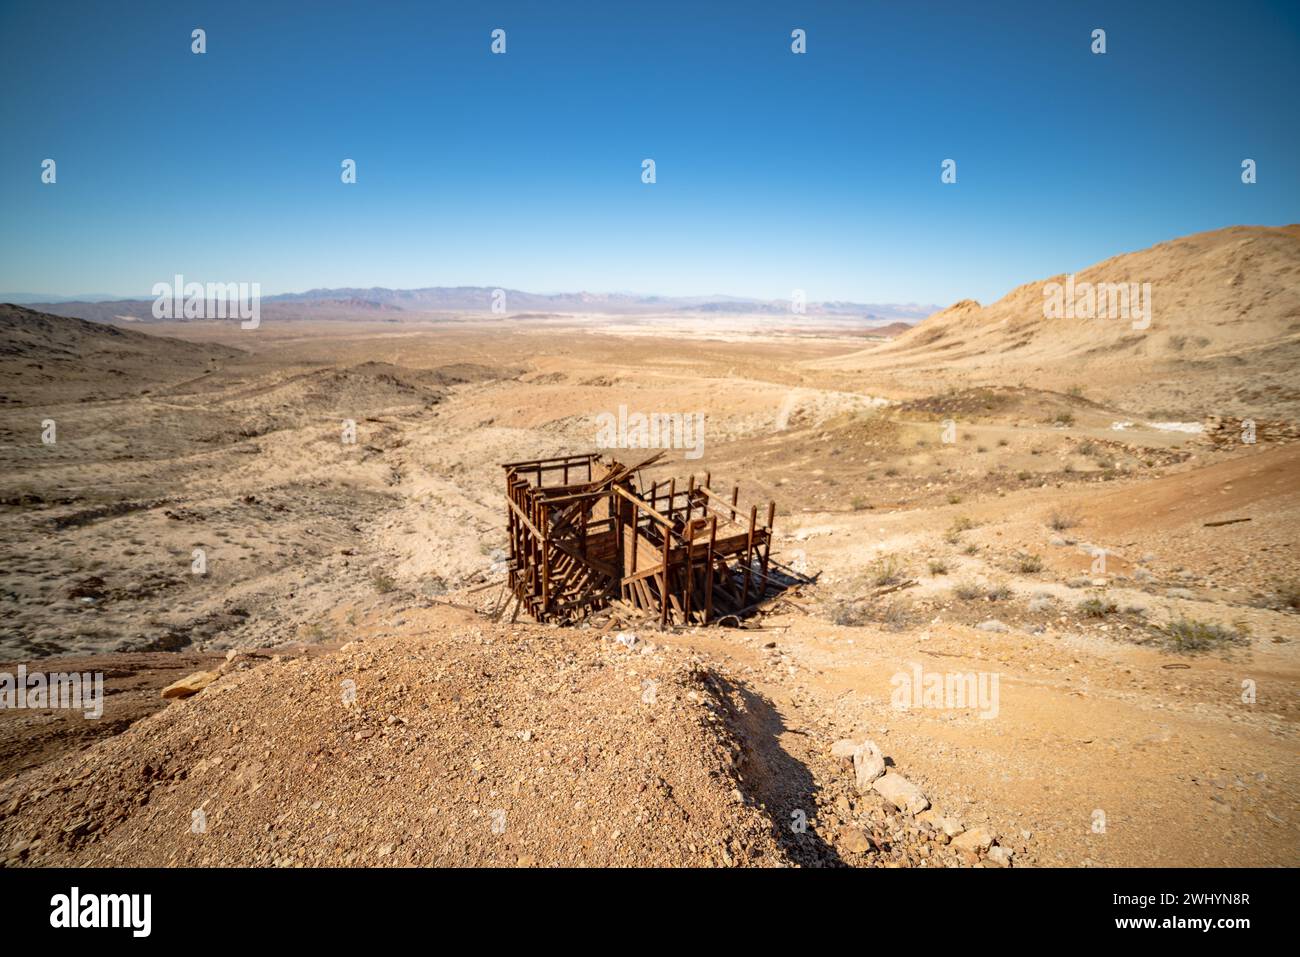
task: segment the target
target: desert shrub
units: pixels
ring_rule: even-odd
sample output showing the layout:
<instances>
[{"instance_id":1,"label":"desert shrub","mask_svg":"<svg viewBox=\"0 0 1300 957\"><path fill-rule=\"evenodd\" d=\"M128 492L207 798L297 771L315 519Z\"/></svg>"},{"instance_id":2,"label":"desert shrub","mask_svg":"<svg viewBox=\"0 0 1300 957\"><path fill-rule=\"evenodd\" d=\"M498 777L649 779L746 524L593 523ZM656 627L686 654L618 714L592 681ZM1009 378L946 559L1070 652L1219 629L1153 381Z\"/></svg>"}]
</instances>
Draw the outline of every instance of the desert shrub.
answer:
<instances>
[{"instance_id":1,"label":"desert shrub","mask_svg":"<svg viewBox=\"0 0 1300 957\"><path fill-rule=\"evenodd\" d=\"M985 592L985 597L991 601L1003 601L1009 599L1013 593L1010 587L1005 583L995 583L988 588Z\"/></svg>"},{"instance_id":2,"label":"desert shrub","mask_svg":"<svg viewBox=\"0 0 1300 957\"><path fill-rule=\"evenodd\" d=\"M1101 619L1117 611L1117 606L1114 602L1097 597L1091 597L1081 602L1078 606L1078 610L1084 617Z\"/></svg>"},{"instance_id":3,"label":"desert shrub","mask_svg":"<svg viewBox=\"0 0 1300 957\"><path fill-rule=\"evenodd\" d=\"M869 623L877 623L891 630L900 630L906 626L910 619L910 605L903 601L873 603L862 599L854 600L842 599L832 603L829 609L830 620L837 625L851 627L859 627Z\"/></svg>"},{"instance_id":4,"label":"desert shrub","mask_svg":"<svg viewBox=\"0 0 1300 957\"><path fill-rule=\"evenodd\" d=\"M1032 480L1034 476L1032 472L1023 470L1018 472L1016 476L1019 481L1027 481Z\"/></svg>"},{"instance_id":5,"label":"desert shrub","mask_svg":"<svg viewBox=\"0 0 1300 957\"><path fill-rule=\"evenodd\" d=\"M386 573L381 571L377 571L371 575L371 583L377 593L384 594L391 592L396 588L396 583L394 579Z\"/></svg>"},{"instance_id":6,"label":"desert shrub","mask_svg":"<svg viewBox=\"0 0 1300 957\"><path fill-rule=\"evenodd\" d=\"M953 588L953 593L956 598L965 601L969 601L977 599L983 595L983 589L976 583L969 581L963 581L957 583Z\"/></svg>"},{"instance_id":7,"label":"desert shrub","mask_svg":"<svg viewBox=\"0 0 1300 957\"><path fill-rule=\"evenodd\" d=\"M910 605L903 601L894 601L881 604L871 611L871 619L892 631L899 631L906 627L909 621Z\"/></svg>"},{"instance_id":8,"label":"desert shrub","mask_svg":"<svg viewBox=\"0 0 1300 957\"><path fill-rule=\"evenodd\" d=\"M1032 574L1040 572L1043 567L1043 562L1039 556L1032 554L1019 556L1017 563L1017 569L1020 573L1027 574Z\"/></svg>"},{"instance_id":9,"label":"desert shrub","mask_svg":"<svg viewBox=\"0 0 1300 957\"><path fill-rule=\"evenodd\" d=\"M1057 531L1062 531L1079 525L1081 520L1079 513L1075 510L1057 508L1051 512L1048 522L1049 527Z\"/></svg>"},{"instance_id":10,"label":"desert shrub","mask_svg":"<svg viewBox=\"0 0 1300 957\"><path fill-rule=\"evenodd\" d=\"M1068 427L1074 425L1075 421L1073 414L1067 411L1059 412L1052 420L1052 424L1064 426Z\"/></svg>"},{"instance_id":11,"label":"desert shrub","mask_svg":"<svg viewBox=\"0 0 1300 957\"><path fill-rule=\"evenodd\" d=\"M860 495L858 496L854 496L851 500L851 508L856 511L867 509L869 503L866 497Z\"/></svg>"},{"instance_id":12,"label":"desert shrub","mask_svg":"<svg viewBox=\"0 0 1300 957\"><path fill-rule=\"evenodd\" d=\"M1197 620L1183 618L1169 623L1162 630L1171 645L1175 650L1187 653L1209 650L1223 645L1244 643L1248 641L1249 631L1244 625L1239 623L1234 627L1229 627Z\"/></svg>"},{"instance_id":13,"label":"desert shrub","mask_svg":"<svg viewBox=\"0 0 1300 957\"><path fill-rule=\"evenodd\" d=\"M955 519L943 536L944 541L949 544L954 545L959 543L961 533L974 527L976 525L969 517L961 516Z\"/></svg>"},{"instance_id":14,"label":"desert shrub","mask_svg":"<svg viewBox=\"0 0 1300 957\"><path fill-rule=\"evenodd\" d=\"M857 627L865 623L868 619L865 606L860 602L845 600L833 602L829 609L829 618L835 625Z\"/></svg>"},{"instance_id":15,"label":"desert shrub","mask_svg":"<svg viewBox=\"0 0 1300 957\"><path fill-rule=\"evenodd\" d=\"M873 586L880 587L896 584L904 579L906 570L904 565L896 556L886 555L878 559L869 566L867 575L868 579Z\"/></svg>"},{"instance_id":16,"label":"desert shrub","mask_svg":"<svg viewBox=\"0 0 1300 957\"><path fill-rule=\"evenodd\" d=\"M958 504L962 501L962 497L958 494L954 493L950 493L947 497L948 504Z\"/></svg>"},{"instance_id":17,"label":"desert shrub","mask_svg":"<svg viewBox=\"0 0 1300 957\"><path fill-rule=\"evenodd\" d=\"M931 575L946 575L949 569L947 563L942 560L936 559L931 559L928 563L928 570Z\"/></svg>"}]
</instances>

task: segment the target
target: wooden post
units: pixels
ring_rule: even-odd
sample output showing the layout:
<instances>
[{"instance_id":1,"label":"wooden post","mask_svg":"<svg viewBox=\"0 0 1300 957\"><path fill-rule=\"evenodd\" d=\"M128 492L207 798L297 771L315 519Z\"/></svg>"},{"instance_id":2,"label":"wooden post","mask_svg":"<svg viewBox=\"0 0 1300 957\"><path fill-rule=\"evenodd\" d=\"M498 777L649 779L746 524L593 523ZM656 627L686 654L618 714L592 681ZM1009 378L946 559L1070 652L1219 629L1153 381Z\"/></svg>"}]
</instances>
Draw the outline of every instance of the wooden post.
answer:
<instances>
[{"instance_id":1,"label":"wooden post","mask_svg":"<svg viewBox=\"0 0 1300 957\"><path fill-rule=\"evenodd\" d=\"M541 527L542 535L541 547L542 557L542 606L544 614L550 615L550 585L549 546L548 510L547 506L541 506L542 523Z\"/></svg>"},{"instance_id":2,"label":"wooden post","mask_svg":"<svg viewBox=\"0 0 1300 957\"><path fill-rule=\"evenodd\" d=\"M686 543L686 557L684 591L684 624L690 626L693 568L693 540L688 537Z\"/></svg>"},{"instance_id":3,"label":"wooden post","mask_svg":"<svg viewBox=\"0 0 1300 957\"><path fill-rule=\"evenodd\" d=\"M773 523L775 515L776 505L774 501L770 501L769 505L763 555L761 561L761 571L765 582L760 590L760 596L765 595L768 582L768 575Z\"/></svg>"},{"instance_id":4,"label":"wooden post","mask_svg":"<svg viewBox=\"0 0 1300 957\"><path fill-rule=\"evenodd\" d=\"M751 507L751 514L747 538L747 542L741 608L748 607L749 588L752 571L752 560L754 544L754 535L757 516L757 505Z\"/></svg>"},{"instance_id":5,"label":"wooden post","mask_svg":"<svg viewBox=\"0 0 1300 957\"><path fill-rule=\"evenodd\" d=\"M707 553L708 571L708 582L706 599L705 624L712 620L714 576L714 555L717 527L717 517L715 513L711 520L710 535Z\"/></svg>"},{"instance_id":6,"label":"wooden post","mask_svg":"<svg viewBox=\"0 0 1300 957\"><path fill-rule=\"evenodd\" d=\"M731 498L731 519L734 523L736 520L739 489L738 486L734 486Z\"/></svg>"},{"instance_id":7,"label":"wooden post","mask_svg":"<svg viewBox=\"0 0 1300 957\"><path fill-rule=\"evenodd\" d=\"M668 597L669 567L669 558L671 543L671 529L663 528L664 539L663 556L661 576L661 605L660 628L666 627L669 606Z\"/></svg>"},{"instance_id":8,"label":"wooden post","mask_svg":"<svg viewBox=\"0 0 1300 957\"><path fill-rule=\"evenodd\" d=\"M639 550L639 536L637 528L639 521L639 505L632 504L632 514L631 531L632 535L631 558L631 567L629 573L634 575L637 570L637 562Z\"/></svg>"},{"instance_id":9,"label":"wooden post","mask_svg":"<svg viewBox=\"0 0 1300 957\"><path fill-rule=\"evenodd\" d=\"M587 502L583 501L580 505L580 528L579 532L580 542L580 553L585 560L588 556L588 525Z\"/></svg>"}]
</instances>

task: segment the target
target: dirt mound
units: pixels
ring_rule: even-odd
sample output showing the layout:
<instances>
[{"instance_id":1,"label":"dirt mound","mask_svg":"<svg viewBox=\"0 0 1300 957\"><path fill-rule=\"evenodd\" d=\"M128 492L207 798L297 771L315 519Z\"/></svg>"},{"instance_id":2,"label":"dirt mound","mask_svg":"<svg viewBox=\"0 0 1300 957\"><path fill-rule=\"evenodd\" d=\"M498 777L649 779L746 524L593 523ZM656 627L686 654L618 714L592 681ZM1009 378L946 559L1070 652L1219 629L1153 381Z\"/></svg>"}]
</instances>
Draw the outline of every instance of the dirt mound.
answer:
<instances>
[{"instance_id":1,"label":"dirt mound","mask_svg":"<svg viewBox=\"0 0 1300 957\"><path fill-rule=\"evenodd\" d=\"M41 312L14 305L0 303L0 403L18 405L55 401L73 402L138 393L152 385L200 375L218 362L241 356L240 350L224 346L199 344Z\"/></svg>"},{"instance_id":2,"label":"dirt mound","mask_svg":"<svg viewBox=\"0 0 1300 957\"><path fill-rule=\"evenodd\" d=\"M236 399L255 399L254 405L260 409L271 407L281 410L321 411L356 416L411 407L426 409L443 402L452 386L490 381L512 376L517 370L496 368L470 363L457 363L430 369L412 369L377 360L346 367L317 370L287 378L271 389L259 388Z\"/></svg>"},{"instance_id":3,"label":"dirt mound","mask_svg":"<svg viewBox=\"0 0 1300 957\"><path fill-rule=\"evenodd\" d=\"M1115 411L1081 396L1021 387L991 386L955 390L899 403L898 412L908 417L945 418L959 419L963 422L1000 422L1020 420L1039 422L1073 422L1076 417L1086 418L1093 424L1107 424L1114 419Z\"/></svg>"},{"instance_id":4,"label":"dirt mound","mask_svg":"<svg viewBox=\"0 0 1300 957\"><path fill-rule=\"evenodd\" d=\"M232 670L195 697L178 702L88 750L12 778L0 788L0 847L8 864L151 865L773 865L787 863L767 816L746 802L736 765L743 761L713 679L684 652L624 645L595 635L529 626L492 628L446 626L419 639L357 641L328 656L278 660L244 671Z\"/></svg>"}]
</instances>

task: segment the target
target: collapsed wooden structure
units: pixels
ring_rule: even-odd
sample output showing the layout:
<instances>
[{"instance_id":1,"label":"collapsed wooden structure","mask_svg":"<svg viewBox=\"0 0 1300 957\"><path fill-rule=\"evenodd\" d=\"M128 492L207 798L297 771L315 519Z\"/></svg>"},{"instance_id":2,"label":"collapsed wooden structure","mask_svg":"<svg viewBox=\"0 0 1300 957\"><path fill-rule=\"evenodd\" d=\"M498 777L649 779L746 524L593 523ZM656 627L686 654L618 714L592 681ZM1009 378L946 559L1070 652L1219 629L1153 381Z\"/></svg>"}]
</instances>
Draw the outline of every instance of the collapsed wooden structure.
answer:
<instances>
[{"instance_id":1,"label":"collapsed wooden structure","mask_svg":"<svg viewBox=\"0 0 1300 957\"><path fill-rule=\"evenodd\" d=\"M750 506L747 519L739 502L739 487L732 487L729 500L711 489L709 474L699 484L692 475L681 489L675 478L638 488L641 470L658 462L663 452L629 467L593 453L504 464L508 509L509 585L520 607L538 621L569 623L611 603L631 613L657 617L659 624L705 624L751 611L770 593L783 587L769 573L775 503L768 502L765 523L759 523L758 506Z\"/></svg>"}]
</instances>

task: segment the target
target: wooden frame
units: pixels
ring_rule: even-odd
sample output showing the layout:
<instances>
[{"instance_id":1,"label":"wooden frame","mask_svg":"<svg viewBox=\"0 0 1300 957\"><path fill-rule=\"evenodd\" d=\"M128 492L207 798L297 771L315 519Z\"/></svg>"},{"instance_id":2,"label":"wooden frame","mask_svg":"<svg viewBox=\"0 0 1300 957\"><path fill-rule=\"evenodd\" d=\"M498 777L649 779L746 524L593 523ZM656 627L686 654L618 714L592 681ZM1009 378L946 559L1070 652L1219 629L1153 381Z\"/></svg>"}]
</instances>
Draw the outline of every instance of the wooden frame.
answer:
<instances>
[{"instance_id":1,"label":"wooden frame","mask_svg":"<svg viewBox=\"0 0 1300 957\"><path fill-rule=\"evenodd\" d=\"M663 452L629 467L592 453L504 463L509 547L508 584L521 609L540 622L572 622L617 601L661 624L709 624L724 616L746 614L780 587L768 574L776 505L769 501L765 525L758 522L758 505L750 507L748 524L740 520L739 487L733 487L729 501L713 492L709 474L700 485L692 474L681 491L675 478L638 490L639 473L661 459Z\"/></svg>"}]
</instances>

